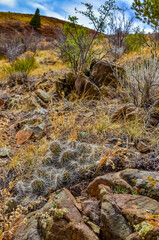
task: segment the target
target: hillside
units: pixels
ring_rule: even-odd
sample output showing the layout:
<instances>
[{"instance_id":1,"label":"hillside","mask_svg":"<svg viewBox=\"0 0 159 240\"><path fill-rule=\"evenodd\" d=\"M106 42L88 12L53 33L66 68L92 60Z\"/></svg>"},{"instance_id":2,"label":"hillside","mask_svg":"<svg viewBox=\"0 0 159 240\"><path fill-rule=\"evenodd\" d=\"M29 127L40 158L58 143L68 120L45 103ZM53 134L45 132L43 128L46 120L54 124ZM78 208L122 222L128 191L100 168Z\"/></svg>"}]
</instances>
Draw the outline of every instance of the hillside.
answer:
<instances>
[{"instance_id":1,"label":"hillside","mask_svg":"<svg viewBox=\"0 0 159 240\"><path fill-rule=\"evenodd\" d=\"M96 58L91 59L86 68L78 72L73 71L68 62L64 61L60 49L60 44L64 42L62 30L65 22L57 19L41 16L42 28L37 31L31 28L29 24L32 15L12 13L0 13L0 140L0 240L118 240L157 240L159 235L159 157L159 89L158 85L159 67L158 59L151 56L151 49L142 45L138 51L116 52L106 37L94 47L97 52Z\"/></svg>"},{"instance_id":2,"label":"hillside","mask_svg":"<svg viewBox=\"0 0 159 240\"><path fill-rule=\"evenodd\" d=\"M15 34L18 32L19 34L24 33L30 32L31 30L29 23L33 15L29 14L25 14L6 12L0 12L0 33L6 33ZM62 29L65 22L66 21L64 21L54 18L43 16L41 16L42 29L41 27L40 32L40 33L45 36L50 37L57 38L59 32L60 35Z\"/></svg>"}]
</instances>

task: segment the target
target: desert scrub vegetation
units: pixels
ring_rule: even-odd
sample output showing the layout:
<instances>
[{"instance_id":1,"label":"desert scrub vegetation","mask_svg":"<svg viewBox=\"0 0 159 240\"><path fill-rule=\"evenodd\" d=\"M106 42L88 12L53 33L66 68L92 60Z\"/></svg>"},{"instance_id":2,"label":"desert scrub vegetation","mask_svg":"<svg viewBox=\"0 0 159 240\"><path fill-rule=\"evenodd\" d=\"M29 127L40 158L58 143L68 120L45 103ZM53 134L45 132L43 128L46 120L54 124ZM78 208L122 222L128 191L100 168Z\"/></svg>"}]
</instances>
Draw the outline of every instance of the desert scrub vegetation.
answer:
<instances>
[{"instance_id":1,"label":"desert scrub vegetation","mask_svg":"<svg viewBox=\"0 0 159 240\"><path fill-rule=\"evenodd\" d=\"M79 11L75 9L77 13L79 13L88 18L88 19L93 27L93 32L83 27L78 25L78 18L75 16L69 16L68 20L70 21L64 25L64 33L65 37L64 42L61 46L61 51L62 55L66 61L68 61L75 72L75 73L79 71L83 70L87 67L90 62L96 55L96 51L94 47L98 44L102 38L102 33L104 33L105 29L109 24L111 15L112 15L114 10L118 8L116 6L114 0L109 0L111 1L105 1L104 5L101 5L98 10L98 17L96 16L94 11L93 10L93 5L88 3L81 3L86 7L86 11Z\"/></svg>"},{"instance_id":2,"label":"desert scrub vegetation","mask_svg":"<svg viewBox=\"0 0 159 240\"><path fill-rule=\"evenodd\" d=\"M34 30L30 30L32 31L27 35L26 34L22 35L16 33L14 37L13 38L9 38L8 35L1 33L0 36L0 54L7 59L12 62L16 60L22 54L23 54L28 51L31 51L35 53L39 45L39 44L42 40L42 36ZM17 25L19 26L19 23L14 23Z\"/></svg>"},{"instance_id":3,"label":"desert scrub vegetation","mask_svg":"<svg viewBox=\"0 0 159 240\"><path fill-rule=\"evenodd\" d=\"M132 34L130 34L125 37L126 47L125 45L125 50L128 54L128 52L134 52L132 51L139 52L143 49L143 48L147 46L147 42L148 40L145 35L144 31L143 31L138 28L137 28L133 30L135 32Z\"/></svg>"},{"instance_id":4,"label":"desert scrub vegetation","mask_svg":"<svg viewBox=\"0 0 159 240\"><path fill-rule=\"evenodd\" d=\"M35 57L30 57L23 59L19 59L8 65L4 66L2 70L5 75L9 78L9 81L11 85L20 84L24 84L25 86L28 76L32 70L33 71L36 67L36 61Z\"/></svg>"},{"instance_id":5,"label":"desert scrub vegetation","mask_svg":"<svg viewBox=\"0 0 159 240\"><path fill-rule=\"evenodd\" d=\"M130 99L131 99L136 106L141 107L147 107L151 105L151 104L155 99L158 95L159 87L159 83L158 79L159 73L159 62L157 58L153 58L146 59L140 63L136 64L132 62L129 67L126 68L127 76L127 82L126 82L128 89Z\"/></svg>"}]
</instances>

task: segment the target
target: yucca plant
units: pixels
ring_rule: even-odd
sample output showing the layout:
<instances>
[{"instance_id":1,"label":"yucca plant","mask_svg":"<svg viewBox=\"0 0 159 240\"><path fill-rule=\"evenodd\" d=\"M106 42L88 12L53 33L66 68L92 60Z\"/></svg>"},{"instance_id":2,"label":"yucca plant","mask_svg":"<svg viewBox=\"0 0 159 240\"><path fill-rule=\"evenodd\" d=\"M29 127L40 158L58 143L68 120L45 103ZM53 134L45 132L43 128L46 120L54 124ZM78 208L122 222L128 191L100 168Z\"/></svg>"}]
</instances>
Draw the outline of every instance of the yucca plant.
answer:
<instances>
[{"instance_id":1,"label":"yucca plant","mask_svg":"<svg viewBox=\"0 0 159 240\"><path fill-rule=\"evenodd\" d=\"M6 76L9 77L9 81L14 87L15 83L21 84L25 84L27 79L30 72L36 68L36 62L35 57L28 57L30 58L20 59L19 59L10 64L10 65L3 67L3 71Z\"/></svg>"}]
</instances>

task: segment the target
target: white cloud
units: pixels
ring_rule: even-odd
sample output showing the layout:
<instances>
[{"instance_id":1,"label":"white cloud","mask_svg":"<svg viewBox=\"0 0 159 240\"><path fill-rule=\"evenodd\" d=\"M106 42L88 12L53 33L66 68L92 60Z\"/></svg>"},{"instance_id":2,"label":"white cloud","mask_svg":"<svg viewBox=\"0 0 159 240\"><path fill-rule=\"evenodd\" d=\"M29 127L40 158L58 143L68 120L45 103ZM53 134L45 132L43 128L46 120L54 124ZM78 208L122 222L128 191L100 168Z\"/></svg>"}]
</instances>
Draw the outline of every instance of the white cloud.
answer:
<instances>
[{"instance_id":1,"label":"white cloud","mask_svg":"<svg viewBox=\"0 0 159 240\"><path fill-rule=\"evenodd\" d=\"M49 6L50 5L46 4L34 3L30 2L30 6L35 7L33 8L38 8L43 11L44 15L50 17L58 18L59 19L64 20L64 17L58 13L54 11L54 8Z\"/></svg>"},{"instance_id":2,"label":"white cloud","mask_svg":"<svg viewBox=\"0 0 159 240\"><path fill-rule=\"evenodd\" d=\"M0 0L0 4L8 6L13 8L13 6L14 8L16 4L16 0Z\"/></svg>"}]
</instances>

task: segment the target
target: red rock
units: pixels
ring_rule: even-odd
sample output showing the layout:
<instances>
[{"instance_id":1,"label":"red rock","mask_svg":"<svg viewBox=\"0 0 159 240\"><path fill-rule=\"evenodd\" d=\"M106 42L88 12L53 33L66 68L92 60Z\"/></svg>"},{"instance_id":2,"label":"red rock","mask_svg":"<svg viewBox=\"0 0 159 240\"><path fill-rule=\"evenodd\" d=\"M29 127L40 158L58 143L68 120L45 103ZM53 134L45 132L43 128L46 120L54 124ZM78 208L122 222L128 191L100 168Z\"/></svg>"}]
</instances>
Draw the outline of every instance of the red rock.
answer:
<instances>
[{"instance_id":1,"label":"red rock","mask_svg":"<svg viewBox=\"0 0 159 240\"><path fill-rule=\"evenodd\" d=\"M33 133L31 130L21 130L17 132L16 137L17 144L22 144L28 140L29 139L30 139Z\"/></svg>"}]
</instances>

